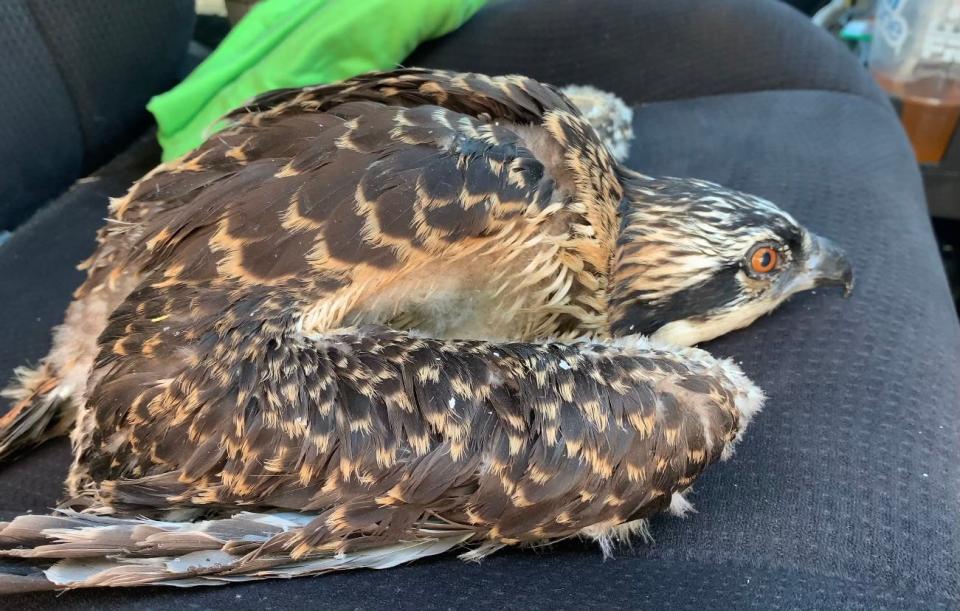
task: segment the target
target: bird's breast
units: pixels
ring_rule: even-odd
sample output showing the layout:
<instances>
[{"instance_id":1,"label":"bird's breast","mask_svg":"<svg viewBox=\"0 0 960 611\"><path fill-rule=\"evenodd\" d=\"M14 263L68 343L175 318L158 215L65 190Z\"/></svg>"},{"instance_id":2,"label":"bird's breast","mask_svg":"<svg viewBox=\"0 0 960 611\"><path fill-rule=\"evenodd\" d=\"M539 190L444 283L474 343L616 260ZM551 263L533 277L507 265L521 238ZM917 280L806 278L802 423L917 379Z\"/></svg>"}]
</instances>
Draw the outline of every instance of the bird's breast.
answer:
<instances>
[{"instance_id":1,"label":"bird's breast","mask_svg":"<svg viewBox=\"0 0 960 611\"><path fill-rule=\"evenodd\" d=\"M361 300L349 311L345 321L346 325L381 324L397 329L416 330L435 338L485 339L524 341L557 336L561 325L570 323L562 314L581 290L557 247L548 241L528 248L501 249L479 256L444 262L433 262L401 276Z\"/></svg>"}]
</instances>

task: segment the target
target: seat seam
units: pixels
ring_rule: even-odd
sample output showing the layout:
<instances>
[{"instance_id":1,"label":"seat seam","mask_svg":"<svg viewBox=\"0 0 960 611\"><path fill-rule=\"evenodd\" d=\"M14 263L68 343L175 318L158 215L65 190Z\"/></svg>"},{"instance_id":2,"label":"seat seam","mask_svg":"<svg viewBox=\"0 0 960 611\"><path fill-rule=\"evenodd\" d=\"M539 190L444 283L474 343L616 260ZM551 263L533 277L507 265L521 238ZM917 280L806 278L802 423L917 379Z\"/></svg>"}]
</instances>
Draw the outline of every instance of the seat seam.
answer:
<instances>
[{"instance_id":1,"label":"seat seam","mask_svg":"<svg viewBox=\"0 0 960 611\"><path fill-rule=\"evenodd\" d=\"M75 123L83 144L81 162L81 178L83 175L82 171L88 157L89 137L83 123L82 117L77 98L77 94L61 63L61 57L53 45L48 31L37 14L33 4L30 0L25 0L24 4L49 55L66 92L75 116Z\"/></svg>"},{"instance_id":2,"label":"seat seam","mask_svg":"<svg viewBox=\"0 0 960 611\"><path fill-rule=\"evenodd\" d=\"M726 92L686 97L672 98L628 103L634 107L641 107L656 104L715 98L719 98L773 92L783 92L787 93L796 92L827 93L850 97L865 101L874 106L897 117L894 107L889 102L875 99L852 92L836 89L804 88L779 88L777 89L760 89L735 92Z\"/></svg>"}]
</instances>

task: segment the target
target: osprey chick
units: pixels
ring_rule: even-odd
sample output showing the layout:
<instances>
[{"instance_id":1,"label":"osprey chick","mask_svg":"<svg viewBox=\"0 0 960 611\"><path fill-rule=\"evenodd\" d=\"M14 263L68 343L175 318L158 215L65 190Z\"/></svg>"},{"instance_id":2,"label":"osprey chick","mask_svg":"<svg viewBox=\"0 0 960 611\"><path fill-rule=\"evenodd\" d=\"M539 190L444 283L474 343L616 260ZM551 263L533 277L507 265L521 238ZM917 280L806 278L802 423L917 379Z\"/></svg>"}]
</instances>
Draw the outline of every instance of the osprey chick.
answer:
<instances>
[{"instance_id":1,"label":"osprey chick","mask_svg":"<svg viewBox=\"0 0 960 611\"><path fill-rule=\"evenodd\" d=\"M71 429L76 458L67 482L73 508L51 516L21 516L0 529L0 553L45 563L42 575L0 579L0 586L61 588L172 582L181 585L309 574L356 567L382 568L466 544L475 558L504 546L586 534L605 542L643 527L646 518L669 507L684 508L682 494L709 464L729 455L763 398L734 364L688 346L746 325L798 291L822 284L852 284L850 268L840 252L767 201L701 181L647 177L620 166L573 104L555 89L527 78L403 70L357 77L339 84L270 92L229 116L230 125L184 158L158 167L116 202L50 354L38 371L23 376L16 406L0 423L4 452Z\"/></svg>"}]
</instances>

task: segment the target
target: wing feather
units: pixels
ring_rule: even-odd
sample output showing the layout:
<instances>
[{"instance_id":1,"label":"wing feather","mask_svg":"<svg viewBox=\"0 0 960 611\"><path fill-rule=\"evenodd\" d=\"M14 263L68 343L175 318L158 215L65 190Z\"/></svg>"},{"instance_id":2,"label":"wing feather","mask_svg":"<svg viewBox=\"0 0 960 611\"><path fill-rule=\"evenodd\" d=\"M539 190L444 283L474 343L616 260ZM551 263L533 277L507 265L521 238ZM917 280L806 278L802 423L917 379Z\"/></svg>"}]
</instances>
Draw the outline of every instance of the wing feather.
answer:
<instances>
[{"instance_id":1,"label":"wing feather","mask_svg":"<svg viewBox=\"0 0 960 611\"><path fill-rule=\"evenodd\" d=\"M755 408L756 393L732 364L693 350L678 355L641 342L628 346L596 343L528 344L428 339L376 326L333 332L316 339L287 336L251 338L240 326L220 339L234 349L226 353L227 369L241 368L249 357L257 386L240 391L238 378L222 379L219 364L205 360L181 370L152 401L166 409L127 413L109 425L129 432L125 443L91 447L91 463L110 466L94 474L106 503L125 512L149 512L175 507L244 504L262 508L303 509L304 505L322 512L294 543L301 551L333 545L347 551L359 535L394 533L382 545L415 535L429 517L471 528L473 539L507 543L564 537L598 526L609 527L647 517L663 509L736 440ZM216 413L228 415L216 423L204 418L206 442L185 444L183 428L170 420L193 422L219 402ZM110 374L90 398L93 404L109 401ZM135 477L123 466L137 463L141 477ZM244 349L250 340L261 346L255 351ZM152 446L149 460L140 448Z\"/></svg>"}]
</instances>

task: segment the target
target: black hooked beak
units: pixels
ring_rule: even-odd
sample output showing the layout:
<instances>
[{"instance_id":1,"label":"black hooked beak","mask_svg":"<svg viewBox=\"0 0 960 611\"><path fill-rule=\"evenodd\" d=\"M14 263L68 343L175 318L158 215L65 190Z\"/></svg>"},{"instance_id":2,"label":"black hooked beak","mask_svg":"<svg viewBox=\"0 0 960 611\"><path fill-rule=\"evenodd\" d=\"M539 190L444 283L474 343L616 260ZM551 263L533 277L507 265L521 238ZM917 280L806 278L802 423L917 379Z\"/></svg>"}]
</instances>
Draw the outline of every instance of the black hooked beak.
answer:
<instances>
[{"instance_id":1,"label":"black hooked beak","mask_svg":"<svg viewBox=\"0 0 960 611\"><path fill-rule=\"evenodd\" d=\"M813 235L811 247L801 276L813 287L840 286L844 287L844 298L851 296L854 285L854 276L852 266L844 251L831 241L822 237Z\"/></svg>"}]
</instances>

